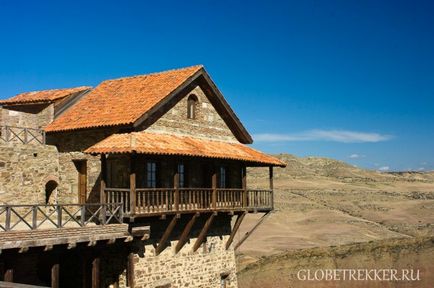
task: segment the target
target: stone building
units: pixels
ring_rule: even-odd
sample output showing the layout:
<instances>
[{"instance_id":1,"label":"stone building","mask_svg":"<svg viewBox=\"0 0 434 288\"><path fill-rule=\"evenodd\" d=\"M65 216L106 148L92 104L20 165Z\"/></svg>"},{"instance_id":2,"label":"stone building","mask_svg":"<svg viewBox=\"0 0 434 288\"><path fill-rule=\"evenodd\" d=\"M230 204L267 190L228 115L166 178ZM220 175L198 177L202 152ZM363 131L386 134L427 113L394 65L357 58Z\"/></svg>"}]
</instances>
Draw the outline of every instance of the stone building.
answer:
<instances>
[{"instance_id":1,"label":"stone building","mask_svg":"<svg viewBox=\"0 0 434 288\"><path fill-rule=\"evenodd\" d=\"M61 287L237 287L233 237L247 212L270 212L273 208L272 178L274 166L284 167L284 162L246 146L252 143L251 137L202 66L194 66L186 68L151 74L104 81L95 88L83 87L25 93L0 102L0 232L3 237L0 241L0 280ZM247 166L269 166L270 189L247 190L246 171Z\"/></svg>"}]
</instances>

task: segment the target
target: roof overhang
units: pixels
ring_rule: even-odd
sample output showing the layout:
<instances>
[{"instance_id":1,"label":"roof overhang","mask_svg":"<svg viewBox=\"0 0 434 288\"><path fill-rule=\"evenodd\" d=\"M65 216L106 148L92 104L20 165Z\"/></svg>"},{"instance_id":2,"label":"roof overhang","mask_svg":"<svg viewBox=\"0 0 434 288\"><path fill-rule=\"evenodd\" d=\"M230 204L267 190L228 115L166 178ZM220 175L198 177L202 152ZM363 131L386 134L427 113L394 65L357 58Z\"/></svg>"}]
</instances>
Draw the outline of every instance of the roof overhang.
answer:
<instances>
[{"instance_id":1,"label":"roof overhang","mask_svg":"<svg viewBox=\"0 0 434 288\"><path fill-rule=\"evenodd\" d=\"M134 154L167 155L193 157L222 159L240 161L245 162L253 166L273 166L286 167L285 163L278 159L240 143L227 142L191 137L178 135L174 135L144 132L131 132L133 133L114 134L85 150L84 152L90 154Z\"/></svg>"}]
</instances>

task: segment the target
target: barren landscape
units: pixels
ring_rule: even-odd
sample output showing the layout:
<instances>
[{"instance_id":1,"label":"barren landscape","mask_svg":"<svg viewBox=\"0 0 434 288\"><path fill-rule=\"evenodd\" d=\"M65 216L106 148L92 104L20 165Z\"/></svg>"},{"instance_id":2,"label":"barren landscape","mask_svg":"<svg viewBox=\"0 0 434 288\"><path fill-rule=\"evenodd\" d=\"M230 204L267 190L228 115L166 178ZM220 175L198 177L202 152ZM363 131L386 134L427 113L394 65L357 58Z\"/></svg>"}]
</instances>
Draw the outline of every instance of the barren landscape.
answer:
<instances>
[{"instance_id":1,"label":"barren landscape","mask_svg":"<svg viewBox=\"0 0 434 288\"><path fill-rule=\"evenodd\" d=\"M275 190L275 209L238 249L239 287L336 287L385 287L425 287L434 280L428 271L433 271L434 235L434 172L406 172L384 173L356 168L346 163L330 159L313 157L299 158L286 154L277 155L289 165L283 169L276 169L274 182ZM314 283L307 281L297 281L293 276L295 271L301 269L352 268L400 268L405 267L421 270L421 280L416 282L401 282L373 283L361 282L356 286L354 282L324 283ZM251 168L248 175L248 184L252 187L267 187L266 176L267 171L260 168ZM235 240L239 240L263 215L258 213L247 216Z\"/></svg>"}]
</instances>

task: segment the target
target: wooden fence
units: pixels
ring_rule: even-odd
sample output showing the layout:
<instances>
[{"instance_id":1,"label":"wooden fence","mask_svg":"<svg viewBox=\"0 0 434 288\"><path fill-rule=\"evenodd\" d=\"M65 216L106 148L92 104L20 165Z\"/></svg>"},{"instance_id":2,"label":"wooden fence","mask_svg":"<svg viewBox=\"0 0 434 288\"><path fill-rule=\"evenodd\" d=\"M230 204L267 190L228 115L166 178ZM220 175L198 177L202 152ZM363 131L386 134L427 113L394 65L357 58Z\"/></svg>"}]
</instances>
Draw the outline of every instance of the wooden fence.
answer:
<instances>
[{"instance_id":1,"label":"wooden fence","mask_svg":"<svg viewBox=\"0 0 434 288\"><path fill-rule=\"evenodd\" d=\"M26 144L32 143L39 144L45 144L46 142L45 131L41 129L27 128L23 127L5 126L0 126L0 142L10 142Z\"/></svg>"},{"instance_id":2,"label":"wooden fence","mask_svg":"<svg viewBox=\"0 0 434 288\"><path fill-rule=\"evenodd\" d=\"M51 205L0 205L0 231L32 230L39 229L45 229L71 227L82 227L90 225L103 225L113 223L123 223L123 214L122 203L90 204L73 204Z\"/></svg>"}]
</instances>

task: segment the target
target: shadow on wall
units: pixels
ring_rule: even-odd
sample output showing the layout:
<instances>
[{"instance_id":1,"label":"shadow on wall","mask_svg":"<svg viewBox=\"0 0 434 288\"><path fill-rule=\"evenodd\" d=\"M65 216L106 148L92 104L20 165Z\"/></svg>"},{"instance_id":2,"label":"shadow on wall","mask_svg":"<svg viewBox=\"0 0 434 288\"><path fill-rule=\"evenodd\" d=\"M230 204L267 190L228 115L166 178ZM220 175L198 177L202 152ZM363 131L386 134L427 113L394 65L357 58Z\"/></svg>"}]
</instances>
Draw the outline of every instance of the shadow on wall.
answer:
<instances>
[{"instance_id":1,"label":"shadow on wall","mask_svg":"<svg viewBox=\"0 0 434 288\"><path fill-rule=\"evenodd\" d=\"M45 204L56 204L57 202L57 191L58 183L54 180L49 180L45 185Z\"/></svg>"}]
</instances>

